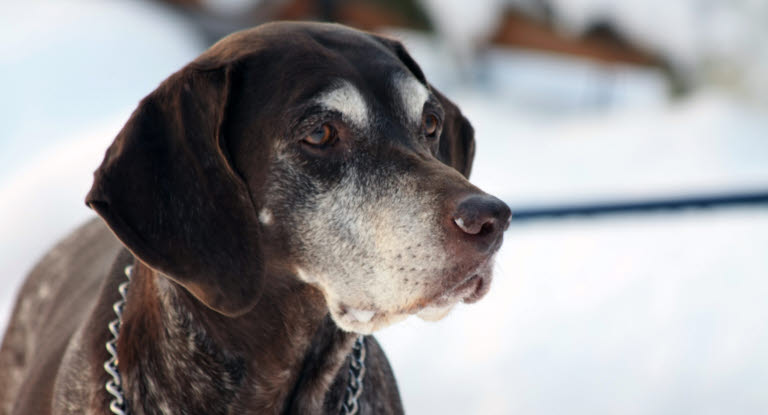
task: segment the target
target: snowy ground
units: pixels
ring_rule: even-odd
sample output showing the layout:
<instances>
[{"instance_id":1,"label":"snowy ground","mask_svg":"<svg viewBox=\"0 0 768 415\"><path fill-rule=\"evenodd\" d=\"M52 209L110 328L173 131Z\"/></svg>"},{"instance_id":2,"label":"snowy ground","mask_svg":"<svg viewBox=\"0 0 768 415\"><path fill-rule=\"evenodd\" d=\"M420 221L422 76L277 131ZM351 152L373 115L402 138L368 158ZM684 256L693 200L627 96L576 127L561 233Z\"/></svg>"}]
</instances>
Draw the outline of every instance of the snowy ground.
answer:
<instances>
[{"instance_id":1,"label":"snowy ground","mask_svg":"<svg viewBox=\"0 0 768 415\"><path fill-rule=\"evenodd\" d=\"M768 208L742 209L532 222L512 226L505 236L492 290L481 303L460 307L439 323L425 323L412 318L377 335L391 357L408 413L473 414L590 414L765 413L768 409L768 326L763 317L768 314ZM0 134L0 328L4 328L14 293L27 269L57 239L91 215L81 202L105 149L140 98L199 51L190 29L158 9L139 2L96 6L74 12L75 0L65 6L42 2L23 11L0 5L0 34L10 41L0 54L0 64L9 70L0 87L11 94L12 108L0 107L4 129ZM555 101L552 110L511 99L503 74L551 67L549 58L514 56L511 62L526 62L499 72L495 65L508 65L511 59L493 59L486 68L491 83L471 88L450 83L451 73L440 72L442 58L428 55L429 48L415 40L411 47L428 75L445 87L476 126L478 146L473 182L515 205L626 198L710 191L768 188L768 115L718 90L703 90L681 102L669 103L659 97L652 73L628 82L618 106L574 112L573 97L606 87L599 82L578 91L561 90L567 109ZM93 59L112 52L109 41L82 44L83 38L105 39L108 35L120 47L123 65L93 68ZM592 76L579 62L555 75L581 81ZM113 24L97 24L104 12L118 17ZM27 54L9 47L25 41ZM29 89L42 76L46 88ZM141 62L141 72L127 62ZM71 51L71 43L85 45Z\"/></svg>"}]
</instances>

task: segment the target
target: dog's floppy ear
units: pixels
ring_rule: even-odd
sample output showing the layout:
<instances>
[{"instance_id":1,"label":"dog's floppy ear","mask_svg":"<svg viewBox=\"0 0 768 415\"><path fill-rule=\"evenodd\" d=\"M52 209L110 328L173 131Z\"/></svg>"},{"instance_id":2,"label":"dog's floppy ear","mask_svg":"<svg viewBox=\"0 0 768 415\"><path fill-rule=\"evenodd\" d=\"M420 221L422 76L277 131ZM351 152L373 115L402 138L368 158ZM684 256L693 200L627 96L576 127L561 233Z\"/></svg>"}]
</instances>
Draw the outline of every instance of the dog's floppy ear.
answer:
<instances>
[{"instance_id":1,"label":"dog's floppy ear","mask_svg":"<svg viewBox=\"0 0 768 415\"><path fill-rule=\"evenodd\" d=\"M419 81L428 86L441 103L445 112L445 118L440 139L438 158L444 163L453 167L468 178L470 174L475 152L474 130L472 126L456 105L435 88L427 82L421 69L412 57L408 53L400 41L386 37L374 35L376 39L391 51Z\"/></svg>"},{"instance_id":2,"label":"dog's floppy ear","mask_svg":"<svg viewBox=\"0 0 768 415\"><path fill-rule=\"evenodd\" d=\"M458 107L435 88L431 86L431 90L441 103L445 112L445 118L440 138L438 153L438 158L445 163L453 167L468 178L471 172L475 151L474 129L466 117L464 117Z\"/></svg>"},{"instance_id":3,"label":"dog's floppy ear","mask_svg":"<svg viewBox=\"0 0 768 415\"><path fill-rule=\"evenodd\" d=\"M257 301L262 283L263 268L260 245L260 233L257 215L246 184L231 166L220 132L225 119L231 73L229 66L204 70L188 66L173 75L142 101L106 153L103 163L94 174L94 182L85 202L98 213L127 248L143 262L179 283L210 308L229 316L238 316L249 310Z\"/></svg>"}]
</instances>

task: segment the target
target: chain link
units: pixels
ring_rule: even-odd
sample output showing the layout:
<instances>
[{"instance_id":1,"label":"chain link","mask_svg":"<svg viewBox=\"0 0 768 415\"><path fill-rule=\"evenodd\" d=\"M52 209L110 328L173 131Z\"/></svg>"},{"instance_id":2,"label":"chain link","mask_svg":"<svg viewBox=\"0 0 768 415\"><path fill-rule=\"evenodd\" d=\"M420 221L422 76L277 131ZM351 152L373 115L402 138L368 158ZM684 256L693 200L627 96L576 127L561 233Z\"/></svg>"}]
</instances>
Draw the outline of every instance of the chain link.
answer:
<instances>
[{"instance_id":1,"label":"chain link","mask_svg":"<svg viewBox=\"0 0 768 415\"><path fill-rule=\"evenodd\" d=\"M127 403L124 397L122 387L122 382L118 367L117 343L119 335L119 331L122 319L122 315L132 271L132 265L125 266L124 272L129 281L122 282L118 287L121 298L113 304L113 310L117 317L108 324L108 328L113 337L106 344L106 348L111 357L104 364L104 369L113 378L106 382L105 387L108 393L113 396L109 406L110 411L114 414L119 415L127 415Z\"/></svg>"},{"instance_id":2,"label":"chain link","mask_svg":"<svg viewBox=\"0 0 768 415\"><path fill-rule=\"evenodd\" d=\"M366 350L363 335L358 335L352 352L352 356L348 370L349 378L346 390L345 398L342 403L341 415L353 415L357 414L359 410L358 399L363 390L363 380L365 373L365 362Z\"/></svg>"},{"instance_id":3,"label":"chain link","mask_svg":"<svg viewBox=\"0 0 768 415\"><path fill-rule=\"evenodd\" d=\"M121 298L113 304L113 309L117 317L108 324L108 328L113 337L106 344L106 348L111 357L104 363L104 369L113 378L106 382L105 387L108 393L113 396L109 406L110 411L116 415L128 415L127 402L123 394L122 381L118 368L118 358L116 346L119 336L119 331L122 320L122 316L133 267L129 265L125 267L124 272L129 281L122 282L118 287ZM359 410L358 400L363 390L363 380L365 373L365 362L366 350L363 335L358 335L354 345L348 370L349 378L344 399L342 403L341 415L356 415Z\"/></svg>"}]
</instances>

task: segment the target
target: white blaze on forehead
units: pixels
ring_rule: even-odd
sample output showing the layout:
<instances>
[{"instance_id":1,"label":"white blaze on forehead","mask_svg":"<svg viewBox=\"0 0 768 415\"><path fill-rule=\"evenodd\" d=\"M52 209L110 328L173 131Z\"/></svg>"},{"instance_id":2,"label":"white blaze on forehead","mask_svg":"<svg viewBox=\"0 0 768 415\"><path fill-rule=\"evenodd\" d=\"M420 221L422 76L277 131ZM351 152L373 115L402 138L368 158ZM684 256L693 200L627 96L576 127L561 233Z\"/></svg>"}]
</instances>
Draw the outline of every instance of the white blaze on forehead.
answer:
<instances>
[{"instance_id":1,"label":"white blaze on forehead","mask_svg":"<svg viewBox=\"0 0 768 415\"><path fill-rule=\"evenodd\" d=\"M427 88L413 76L409 75L398 75L395 79L395 87L398 91L401 97L404 111L409 120L416 123L420 123L422 116L423 108L425 103L429 97L429 92Z\"/></svg>"},{"instance_id":2,"label":"white blaze on forehead","mask_svg":"<svg viewBox=\"0 0 768 415\"><path fill-rule=\"evenodd\" d=\"M331 89L321 94L317 101L326 108L340 112L345 119L360 127L366 126L369 122L369 112L368 107L362 95L358 89L349 82L343 80L335 83Z\"/></svg>"}]
</instances>

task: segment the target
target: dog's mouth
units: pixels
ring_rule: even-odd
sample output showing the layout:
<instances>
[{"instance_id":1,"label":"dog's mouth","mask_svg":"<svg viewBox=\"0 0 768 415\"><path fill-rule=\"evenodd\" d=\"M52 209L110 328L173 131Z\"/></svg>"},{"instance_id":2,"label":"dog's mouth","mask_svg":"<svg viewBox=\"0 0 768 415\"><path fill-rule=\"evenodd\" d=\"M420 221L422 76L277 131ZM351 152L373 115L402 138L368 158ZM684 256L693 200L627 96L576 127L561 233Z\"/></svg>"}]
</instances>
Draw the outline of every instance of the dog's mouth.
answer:
<instances>
[{"instance_id":1,"label":"dog's mouth","mask_svg":"<svg viewBox=\"0 0 768 415\"><path fill-rule=\"evenodd\" d=\"M455 291L461 298L462 302L470 304L479 301L489 291L491 278L490 275L482 275L476 274L458 287Z\"/></svg>"},{"instance_id":2,"label":"dog's mouth","mask_svg":"<svg viewBox=\"0 0 768 415\"><path fill-rule=\"evenodd\" d=\"M445 317L457 303L462 302L468 304L475 303L485 296L489 291L492 278L490 270L490 265L492 261L483 264L477 272L470 274L470 276L453 287L440 294L430 301L415 314L422 319L428 321L436 321Z\"/></svg>"},{"instance_id":3,"label":"dog's mouth","mask_svg":"<svg viewBox=\"0 0 768 415\"><path fill-rule=\"evenodd\" d=\"M437 305L441 305L447 303L455 303L460 301L466 303L473 303L478 301L489 291L492 278L492 268L494 261L494 254L484 260L472 270L466 274L466 277L450 286L440 294L435 297L432 302Z\"/></svg>"},{"instance_id":4,"label":"dog's mouth","mask_svg":"<svg viewBox=\"0 0 768 415\"><path fill-rule=\"evenodd\" d=\"M400 321L411 315L415 315L426 321L438 321L445 317L453 308L457 304L461 302L469 304L477 302L489 292L492 278L493 255L467 273L465 277L458 280L454 277L445 279L440 290L431 296L396 311L386 311L370 309L361 309L339 304L335 311L338 323L347 330L362 333L370 333L384 327ZM454 283L449 282L453 278Z\"/></svg>"}]
</instances>

